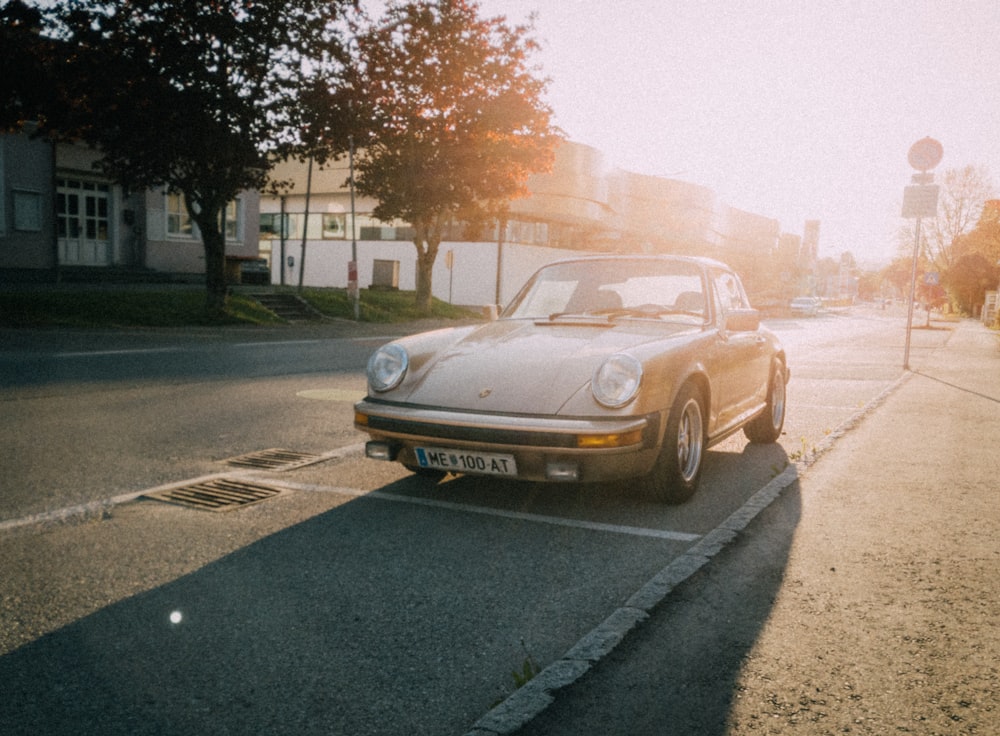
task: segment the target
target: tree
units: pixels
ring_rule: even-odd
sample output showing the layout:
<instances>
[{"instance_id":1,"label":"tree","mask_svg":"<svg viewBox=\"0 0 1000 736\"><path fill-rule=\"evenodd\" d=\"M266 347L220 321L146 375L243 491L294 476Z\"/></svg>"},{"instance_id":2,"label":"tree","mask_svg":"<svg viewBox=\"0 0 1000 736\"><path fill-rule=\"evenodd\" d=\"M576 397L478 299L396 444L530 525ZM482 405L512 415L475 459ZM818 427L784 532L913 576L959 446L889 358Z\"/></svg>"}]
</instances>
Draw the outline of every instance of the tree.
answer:
<instances>
[{"instance_id":1,"label":"tree","mask_svg":"<svg viewBox=\"0 0 1000 736\"><path fill-rule=\"evenodd\" d=\"M48 65L44 62L50 55L52 44L40 35L43 28L42 11L19 0L13 0L0 6L0 79L4 80L0 90L0 131L19 130L26 120L37 120L37 113L44 107L50 85L45 69Z\"/></svg>"},{"instance_id":2,"label":"tree","mask_svg":"<svg viewBox=\"0 0 1000 736\"><path fill-rule=\"evenodd\" d=\"M992 199L984 202L979 220L975 228L969 233L956 241L954 248L958 258L969 255L980 255L994 263L1000 262L1000 200Z\"/></svg>"},{"instance_id":3,"label":"tree","mask_svg":"<svg viewBox=\"0 0 1000 736\"><path fill-rule=\"evenodd\" d=\"M877 301L883 297L882 288L882 280L879 273L871 271L861 271L858 277L858 297L863 300L868 301Z\"/></svg>"},{"instance_id":4,"label":"tree","mask_svg":"<svg viewBox=\"0 0 1000 736\"><path fill-rule=\"evenodd\" d=\"M181 195L202 236L206 261L207 308L220 314L225 304L225 239L221 219L226 206L244 189L265 189L273 160L315 148L309 125L318 118L310 106L335 79L343 57L334 29L334 13L349 0L287 0L281 3L240 0L72 0L67 4L43 8L45 34L57 52L37 66L47 68L53 99L32 102L41 109L21 111L38 113L50 132L87 143L99 152L98 169L127 189L140 190L161 186Z\"/></svg>"},{"instance_id":5,"label":"tree","mask_svg":"<svg viewBox=\"0 0 1000 736\"><path fill-rule=\"evenodd\" d=\"M988 172L983 168L969 165L959 169L949 169L944 172L938 207L938 216L922 222L928 258L940 273L947 272L956 259L953 247L957 240L970 231L979 219L984 203L989 197L992 190L992 184Z\"/></svg>"},{"instance_id":6,"label":"tree","mask_svg":"<svg viewBox=\"0 0 1000 736\"><path fill-rule=\"evenodd\" d=\"M481 19L478 4L472 0L392 0L381 22L364 21L357 34L356 61L348 78L348 102L335 95L333 105L338 110L348 105L365 124L356 130L360 153L356 167L358 192L378 200L373 214L382 221L403 220L413 226L417 260L416 305L424 314L431 310L432 270L445 227L454 220L473 220L500 213L508 200L526 195L529 174L550 169L559 134L551 125L551 109L541 100L548 81L538 78L528 60L538 45L530 36L531 24L512 27L502 18Z\"/></svg>"},{"instance_id":7,"label":"tree","mask_svg":"<svg viewBox=\"0 0 1000 736\"><path fill-rule=\"evenodd\" d=\"M986 291L995 289L1000 281L1000 269L995 261L988 260L984 255L976 253L959 256L947 274L944 284L952 301L959 310L970 315L974 314L977 307L983 304Z\"/></svg>"},{"instance_id":8,"label":"tree","mask_svg":"<svg viewBox=\"0 0 1000 736\"><path fill-rule=\"evenodd\" d=\"M972 315L984 301L986 291L995 289L1000 278L1000 200L992 199L984 203L978 223L973 230L957 239L952 248L954 255L954 263L945 276L944 282L952 300L961 311Z\"/></svg>"}]
</instances>

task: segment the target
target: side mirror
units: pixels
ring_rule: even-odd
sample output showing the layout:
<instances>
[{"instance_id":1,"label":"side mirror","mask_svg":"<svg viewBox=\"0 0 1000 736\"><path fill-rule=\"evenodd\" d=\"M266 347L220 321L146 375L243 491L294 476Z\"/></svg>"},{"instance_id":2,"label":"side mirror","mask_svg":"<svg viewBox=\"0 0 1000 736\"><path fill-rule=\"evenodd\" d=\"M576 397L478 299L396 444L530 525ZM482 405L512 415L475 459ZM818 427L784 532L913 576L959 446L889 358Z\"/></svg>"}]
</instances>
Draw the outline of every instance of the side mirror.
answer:
<instances>
[{"instance_id":1,"label":"side mirror","mask_svg":"<svg viewBox=\"0 0 1000 736\"><path fill-rule=\"evenodd\" d=\"M750 332L758 330L760 326L760 312L755 309L743 309L729 312L725 315L724 329L730 332Z\"/></svg>"}]
</instances>

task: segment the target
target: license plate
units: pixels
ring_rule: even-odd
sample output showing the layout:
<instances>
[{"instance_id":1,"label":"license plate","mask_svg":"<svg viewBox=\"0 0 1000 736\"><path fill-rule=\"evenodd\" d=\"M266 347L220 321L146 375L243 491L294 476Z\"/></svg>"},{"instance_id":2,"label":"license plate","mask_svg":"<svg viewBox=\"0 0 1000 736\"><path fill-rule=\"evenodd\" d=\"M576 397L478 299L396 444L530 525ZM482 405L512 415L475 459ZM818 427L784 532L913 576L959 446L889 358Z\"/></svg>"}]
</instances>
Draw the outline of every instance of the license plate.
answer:
<instances>
[{"instance_id":1,"label":"license plate","mask_svg":"<svg viewBox=\"0 0 1000 736\"><path fill-rule=\"evenodd\" d=\"M472 451L417 447L415 452L419 467L445 470L457 473L471 473L506 476L516 476L517 472L515 457L509 454L487 453Z\"/></svg>"}]
</instances>

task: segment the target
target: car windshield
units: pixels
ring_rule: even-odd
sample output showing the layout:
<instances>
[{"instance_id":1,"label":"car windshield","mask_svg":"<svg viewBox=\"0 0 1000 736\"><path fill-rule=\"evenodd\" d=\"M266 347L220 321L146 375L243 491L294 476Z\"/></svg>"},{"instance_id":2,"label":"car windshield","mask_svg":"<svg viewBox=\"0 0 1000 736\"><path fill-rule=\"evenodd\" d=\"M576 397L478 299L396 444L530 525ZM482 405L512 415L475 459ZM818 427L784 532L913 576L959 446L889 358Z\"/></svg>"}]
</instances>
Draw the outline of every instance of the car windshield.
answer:
<instances>
[{"instance_id":1,"label":"car windshield","mask_svg":"<svg viewBox=\"0 0 1000 736\"><path fill-rule=\"evenodd\" d=\"M557 263L541 269L503 314L504 318L557 320L561 318L585 316L609 320L635 318L657 319L676 318L698 323L704 320L706 313L705 293L700 269L696 264L684 261L644 259L599 259Z\"/></svg>"}]
</instances>

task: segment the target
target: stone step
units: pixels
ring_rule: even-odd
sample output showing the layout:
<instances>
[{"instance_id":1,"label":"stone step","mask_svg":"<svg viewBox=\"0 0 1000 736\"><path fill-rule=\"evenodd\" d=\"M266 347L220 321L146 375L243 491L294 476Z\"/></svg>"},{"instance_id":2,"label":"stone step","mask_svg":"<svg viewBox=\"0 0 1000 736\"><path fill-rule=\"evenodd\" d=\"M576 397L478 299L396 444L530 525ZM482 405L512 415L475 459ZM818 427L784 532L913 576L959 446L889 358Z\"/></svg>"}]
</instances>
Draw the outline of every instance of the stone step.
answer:
<instances>
[{"instance_id":1,"label":"stone step","mask_svg":"<svg viewBox=\"0 0 1000 736\"><path fill-rule=\"evenodd\" d=\"M324 317L297 295L284 293L248 293L248 297L253 299L282 319L288 322L319 321Z\"/></svg>"}]
</instances>

